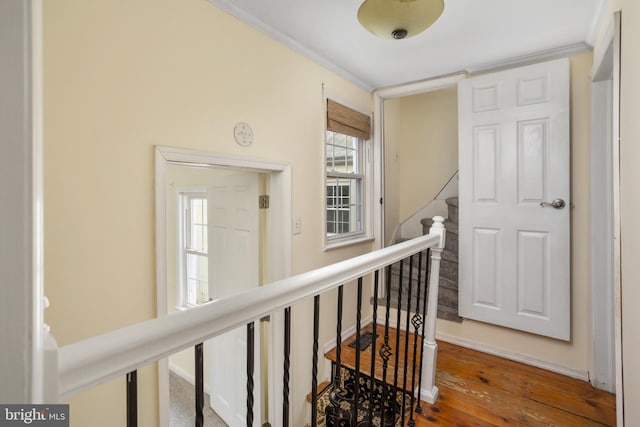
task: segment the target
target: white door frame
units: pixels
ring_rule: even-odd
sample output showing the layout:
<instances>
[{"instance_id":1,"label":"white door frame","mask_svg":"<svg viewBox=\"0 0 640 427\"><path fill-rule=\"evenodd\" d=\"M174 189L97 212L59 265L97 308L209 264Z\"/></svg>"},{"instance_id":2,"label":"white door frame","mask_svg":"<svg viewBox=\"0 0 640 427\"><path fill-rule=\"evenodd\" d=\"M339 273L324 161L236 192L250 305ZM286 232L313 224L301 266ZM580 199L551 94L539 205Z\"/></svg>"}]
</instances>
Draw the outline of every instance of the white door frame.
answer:
<instances>
[{"instance_id":1,"label":"white door frame","mask_svg":"<svg viewBox=\"0 0 640 427\"><path fill-rule=\"evenodd\" d=\"M378 89L373 92L374 104L374 127L373 136L374 158L373 168L374 206L379 200L379 206L373 210L373 227L375 238L374 249L385 248L385 203L384 188L385 184L384 133L384 100L403 97L446 89L457 85L459 81L467 77L466 71L455 74L449 75L403 85ZM378 295L379 299L385 296L385 285L379 287ZM386 280L382 278L382 283Z\"/></svg>"},{"instance_id":2,"label":"white door frame","mask_svg":"<svg viewBox=\"0 0 640 427\"><path fill-rule=\"evenodd\" d=\"M384 166L384 101L390 99L403 97L446 89L457 85L459 81L467 77L467 72L462 72L454 74L402 85L378 89L373 92L374 104L374 129L373 136L374 158L374 201L382 201L377 209L374 209L374 223L375 237L374 248L379 249L383 248L385 244L384 237L384 178Z\"/></svg>"},{"instance_id":3,"label":"white door frame","mask_svg":"<svg viewBox=\"0 0 640 427\"><path fill-rule=\"evenodd\" d=\"M615 389L609 388L616 396L617 426L623 427L622 347L621 321L620 228L620 162L619 139L620 59L620 12L616 12L608 24L600 48L594 52L594 59L591 74L592 85L591 174L591 232L600 234L605 245L591 245L591 295L593 306L593 316L592 383L597 386L603 383L612 384L615 377ZM599 189L596 184L604 184ZM613 354L610 348L613 342ZM613 206L612 211L606 208Z\"/></svg>"},{"instance_id":4,"label":"white door frame","mask_svg":"<svg viewBox=\"0 0 640 427\"><path fill-rule=\"evenodd\" d=\"M42 158L42 25L41 20L42 6L40 0L10 0L0 2L0 55L3 59L3 72L0 76L0 102L3 111L12 111L0 118L0 138L2 145L0 156L0 179L3 184L0 192L3 202L0 249L3 255L0 259L1 284L0 289L0 312L5 320L11 319L11 327L0 328L0 340L3 344L3 350L0 354L0 376L4 385L0 388L0 402L42 403L45 399L51 402L57 399L57 360L53 366L55 372L44 371L43 350L44 328L43 317L43 273ZM52 385L54 394L43 395L43 387Z\"/></svg>"},{"instance_id":5,"label":"white door frame","mask_svg":"<svg viewBox=\"0 0 640 427\"><path fill-rule=\"evenodd\" d=\"M166 168L169 163L200 165L238 169L267 174L267 192L270 196L270 206L267 212L266 226L269 231L266 246L267 283L289 276L291 272L291 168L289 164L270 160L166 147L156 147L156 163L155 167L156 189L156 266L157 288L157 317L167 315L167 277L166 194ZM282 393L277 391L282 389L282 366L270 362L268 371L269 379L269 412L272 425L281 424L282 414ZM169 415L169 372L167 359L163 359L158 362L159 400L159 427L168 427ZM272 317L272 328L270 352L271 361L283 360L283 349L284 337L282 312L276 312Z\"/></svg>"}]
</instances>

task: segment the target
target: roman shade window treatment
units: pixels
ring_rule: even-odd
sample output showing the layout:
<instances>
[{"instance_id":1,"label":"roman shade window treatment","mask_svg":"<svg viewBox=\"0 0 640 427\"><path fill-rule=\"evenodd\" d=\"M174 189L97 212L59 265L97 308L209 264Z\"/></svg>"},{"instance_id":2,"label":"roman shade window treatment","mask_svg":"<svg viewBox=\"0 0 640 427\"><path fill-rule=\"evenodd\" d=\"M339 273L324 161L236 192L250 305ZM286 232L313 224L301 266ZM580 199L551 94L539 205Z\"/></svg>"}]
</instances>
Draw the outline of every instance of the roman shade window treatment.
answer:
<instances>
[{"instance_id":1,"label":"roman shade window treatment","mask_svg":"<svg viewBox=\"0 0 640 427\"><path fill-rule=\"evenodd\" d=\"M327 99L327 130L355 137L364 140L369 140L371 137L371 118L367 115L338 103L330 99Z\"/></svg>"}]
</instances>

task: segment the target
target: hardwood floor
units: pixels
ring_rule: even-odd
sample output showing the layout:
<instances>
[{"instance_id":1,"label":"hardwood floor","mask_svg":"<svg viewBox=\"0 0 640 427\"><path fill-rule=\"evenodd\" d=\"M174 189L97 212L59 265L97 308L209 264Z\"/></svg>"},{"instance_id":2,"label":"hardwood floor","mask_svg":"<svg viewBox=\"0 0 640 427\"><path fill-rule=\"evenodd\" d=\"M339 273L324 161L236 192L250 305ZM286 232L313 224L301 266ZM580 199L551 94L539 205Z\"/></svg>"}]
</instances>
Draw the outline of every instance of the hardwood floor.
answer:
<instances>
[{"instance_id":1,"label":"hardwood floor","mask_svg":"<svg viewBox=\"0 0 640 427\"><path fill-rule=\"evenodd\" d=\"M601 426L616 426L615 395L595 389L588 383L526 365L439 341L436 384L441 392L436 404L421 403L422 414L415 417L416 427L437 426L443 427L456 426L539 426L578 427ZM353 340L349 337L342 345L342 362L351 368L355 366L355 350L347 345ZM371 346L361 353L361 372L366 374L370 369ZM404 333L401 332L401 360L403 359ZM390 334L390 342L395 345L395 329ZM335 360L335 348L325 356ZM381 342L384 332L379 326L378 333L382 333L377 341ZM376 366L376 377L381 378L381 370ZM382 366L378 356L376 364Z\"/></svg>"}]
</instances>

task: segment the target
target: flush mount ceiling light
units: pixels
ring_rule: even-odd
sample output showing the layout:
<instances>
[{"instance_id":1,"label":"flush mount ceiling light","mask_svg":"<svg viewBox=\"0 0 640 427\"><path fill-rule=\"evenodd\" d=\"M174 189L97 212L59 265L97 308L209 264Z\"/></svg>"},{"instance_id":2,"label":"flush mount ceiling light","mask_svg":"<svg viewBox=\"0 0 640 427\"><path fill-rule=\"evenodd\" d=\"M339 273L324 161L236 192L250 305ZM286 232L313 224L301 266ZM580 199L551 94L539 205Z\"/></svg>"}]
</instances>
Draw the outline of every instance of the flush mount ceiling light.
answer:
<instances>
[{"instance_id":1,"label":"flush mount ceiling light","mask_svg":"<svg viewBox=\"0 0 640 427\"><path fill-rule=\"evenodd\" d=\"M365 0L358 10L358 19L363 27L376 36L387 39L400 39L412 37L422 32L432 25L440 16L444 9L444 0Z\"/></svg>"}]
</instances>

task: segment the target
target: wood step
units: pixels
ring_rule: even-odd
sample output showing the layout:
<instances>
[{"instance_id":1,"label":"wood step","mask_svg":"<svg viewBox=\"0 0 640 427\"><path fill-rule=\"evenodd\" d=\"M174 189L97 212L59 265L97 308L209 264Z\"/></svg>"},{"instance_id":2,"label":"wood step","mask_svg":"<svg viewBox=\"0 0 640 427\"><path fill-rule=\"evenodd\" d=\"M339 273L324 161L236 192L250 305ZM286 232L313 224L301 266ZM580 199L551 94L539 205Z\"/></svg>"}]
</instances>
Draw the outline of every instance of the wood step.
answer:
<instances>
[{"instance_id":1,"label":"wood step","mask_svg":"<svg viewBox=\"0 0 640 427\"><path fill-rule=\"evenodd\" d=\"M317 394L319 395L331 384L330 381L326 380L317 385ZM312 392L308 393L306 398L307 402L312 403Z\"/></svg>"},{"instance_id":2,"label":"wood step","mask_svg":"<svg viewBox=\"0 0 640 427\"><path fill-rule=\"evenodd\" d=\"M393 385L396 363L398 368L397 384L399 389L403 389L404 384L405 346L407 334L403 331L399 331L400 345L400 349L396 353L396 340L398 333L395 328L389 328L389 335L388 344L391 348L392 354L388 361L386 376L386 383ZM377 332L375 360L375 376L376 380L383 381L383 361L379 352L384 343L384 334L385 330L384 325L377 325ZM355 371L356 350L348 345L355 339L355 334L344 340L341 346L341 365ZM415 388L412 383L412 372L414 333L409 333L408 342L407 363L407 383L404 389L409 392ZM371 345L360 352L360 373L370 378L371 366L371 351L374 345ZM335 347L324 355L329 360L335 363L337 359L336 354L336 349ZM419 357L422 339L419 335L416 343L417 355ZM371 323L361 330L361 333L373 331ZM415 386L417 387L419 370L416 370Z\"/></svg>"}]
</instances>

